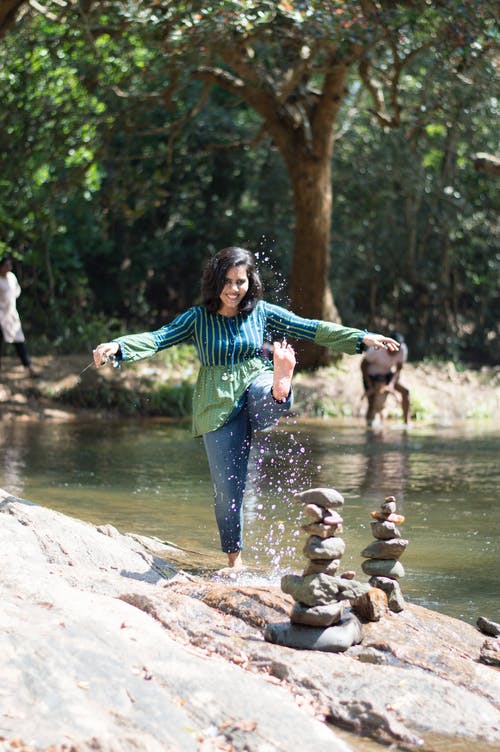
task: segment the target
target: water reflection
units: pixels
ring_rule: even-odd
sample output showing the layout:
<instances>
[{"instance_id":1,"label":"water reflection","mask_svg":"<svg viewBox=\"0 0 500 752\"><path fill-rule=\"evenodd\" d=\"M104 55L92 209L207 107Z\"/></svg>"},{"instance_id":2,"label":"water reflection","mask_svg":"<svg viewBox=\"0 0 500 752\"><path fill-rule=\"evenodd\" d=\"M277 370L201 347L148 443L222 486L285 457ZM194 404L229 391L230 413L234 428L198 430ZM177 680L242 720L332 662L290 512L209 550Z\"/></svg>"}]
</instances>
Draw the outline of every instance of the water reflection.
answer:
<instances>
[{"instance_id":1,"label":"water reflection","mask_svg":"<svg viewBox=\"0 0 500 752\"><path fill-rule=\"evenodd\" d=\"M300 507L293 499L295 492L315 485L334 486L345 495L344 536L347 546L342 565L360 571L360 552L371 540L369 512L387 495L395 495L406 520L402 533L411 541L402 561L407 572L402 584L406 598L474 622L480 613L499 621L497 575L500 560L497 530L500 515L498 501L500 431L490 426L458 426L451 428L417 428L408 432L390 429L377 433L368 432L359 421L297 421L291 418L275 431L263 434L253 450L245 506L245 558L255 571L277 582L283 571L301 571L303 564ZM212 490L202 443L190 437L189 422L119 420L108 422L53 424L6 423L0 438L0 484L6 491L97 524L110 523L122 530L152 535L197 552L200 562L220 563L218 536L211 506Z\"/></svg>"}]
</instances>

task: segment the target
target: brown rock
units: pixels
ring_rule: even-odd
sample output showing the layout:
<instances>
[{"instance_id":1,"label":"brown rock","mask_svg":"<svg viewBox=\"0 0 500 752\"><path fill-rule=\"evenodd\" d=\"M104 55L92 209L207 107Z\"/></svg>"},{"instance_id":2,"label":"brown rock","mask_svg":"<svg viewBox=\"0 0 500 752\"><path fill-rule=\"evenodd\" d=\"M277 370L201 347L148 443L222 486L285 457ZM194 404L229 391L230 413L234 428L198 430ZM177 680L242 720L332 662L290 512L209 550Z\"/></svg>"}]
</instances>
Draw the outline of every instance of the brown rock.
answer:
<instances>
[{"instance_id":1,"label":"brown rock","mask_svg":"<svg viewBox=\"0 0 500 752\"><path fill-rule=\"evenodd\" d=\"M373 518L379 520L392 522L398 525L404 523L405 519L404 515L394 514L387 514L383 512L379 511L373 511L370 513Z\"/></svg>"},{"instance_id":2,"label":"brown rock","mask_svg":"<svg viewBox=\"0 0 500 752\"><path fill-rule=\"evenodd\" d=\"M500 643L494 638L485 639L480 651L480 661L488 665L500 667Z\"/></svg>"},{"instance_id":3,"label":"brown rock","mask_svg":"<svg viewBox=\"0 0 500 752\"><path fill-rule=\"evenodd\" d=\"M351 601L351 605L352 609L359 617L368 621L378 621L388 612L388 600L384 591L374 587L372 587L369 591L355 600Z\"/></svg>"}]
</instances>

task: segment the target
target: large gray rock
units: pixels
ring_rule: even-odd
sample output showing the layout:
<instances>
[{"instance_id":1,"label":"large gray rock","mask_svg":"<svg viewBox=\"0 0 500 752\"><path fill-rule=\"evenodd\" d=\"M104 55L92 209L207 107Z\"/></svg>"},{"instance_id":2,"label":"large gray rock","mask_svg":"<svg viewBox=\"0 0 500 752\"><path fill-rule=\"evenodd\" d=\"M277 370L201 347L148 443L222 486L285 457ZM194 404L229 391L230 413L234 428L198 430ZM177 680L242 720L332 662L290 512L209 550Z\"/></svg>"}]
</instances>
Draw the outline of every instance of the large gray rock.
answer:
<instances>
[{"instance_id":1,"label":"large gray rock","mask_svg":"<svg viewBox=\"0 0 500 752\"><path fill-rule=\"evenodd\" d=\"M408 603L401 614L389 613L379 621L363 625L362 642L340 654L290 649L262 639L266 626L286 621L294 602L277 587L232 585L185 575L166 562L180 560L182 552L153 541L120 534L112 528L98 529L41 507L31 505L0 493L0 734L6 741L23 738L30 752L46 752L50 744L77 752L179 752L226 747L251 752L283 752L294 749L336 752L364 749L365 741L358 747L358 733L388 742L428 740L421 749L431 749L436 735L460 741L463 749L480 749L482 742L500 746L500 671L480 661L485 637L476 627ZM330 724L352 729L347 741L340 741Z\"/></svg>"},{"instance_id":2,"label":"large gray rock","mask_svg":"<svg viewBox=\"0 0 500 752\"><path fill-rule=\"evenodd\" d=\"M362 636L361 624L355 615L350 612L341 618L338 623L330 627L322 628L301 625L288 622L277 624L272 624L267 627L264 634L266 641L287 647L303 650L315 650L324 652L337 653L345 651L350 647L361 642Z\"/></svg>"}]
</instances>

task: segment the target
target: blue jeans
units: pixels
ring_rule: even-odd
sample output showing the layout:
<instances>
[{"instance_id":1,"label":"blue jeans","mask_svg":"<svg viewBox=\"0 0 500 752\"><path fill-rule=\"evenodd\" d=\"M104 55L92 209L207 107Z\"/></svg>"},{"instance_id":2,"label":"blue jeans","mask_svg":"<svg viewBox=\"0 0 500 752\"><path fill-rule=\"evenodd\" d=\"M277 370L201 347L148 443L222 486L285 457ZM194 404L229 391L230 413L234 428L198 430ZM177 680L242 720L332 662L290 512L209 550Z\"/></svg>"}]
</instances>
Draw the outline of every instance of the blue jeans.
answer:
<instances>
[{"instance_id":1,"label":"blue jeans","mask_svg":"<svg viewBox=\"0 0 500 752\"><path fill-rule=\"evenodd\" d=\"M292 391L285 403L277 403L271 395L273 372L265 372L258 375L246 392L242 406L236 410L220 428L203 435L211 476L214 487L214 506L216 519L220 535L222 552L235 553L242 550L243 514L243 499L247 477L248 460L254 431L264 429L276 424L279 420L291 407L293 400Z\"/></svg>"}]
</instances>

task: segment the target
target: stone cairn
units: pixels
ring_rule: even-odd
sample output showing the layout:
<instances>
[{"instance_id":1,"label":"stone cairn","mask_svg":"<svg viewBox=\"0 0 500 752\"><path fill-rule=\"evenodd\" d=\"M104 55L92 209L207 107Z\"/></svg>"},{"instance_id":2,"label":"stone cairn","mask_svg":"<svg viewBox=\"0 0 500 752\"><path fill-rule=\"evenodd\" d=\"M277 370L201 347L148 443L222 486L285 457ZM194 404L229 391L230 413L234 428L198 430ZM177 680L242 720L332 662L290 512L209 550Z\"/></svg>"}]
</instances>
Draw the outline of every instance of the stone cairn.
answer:
<instances>
[{"instance_id":1,"label":"stone cairn","mask_svg":"<svg viewBox=\"0 0 500 752\"><path fill-rule=\"evenodd\" d=\"M343 532L342 524L343 520L337 510L343 506L344 498L337 490L329 488L317 488L307 490L296 495L310 521L301 528L308 536L303 552L308 561L302 575L284 575L281 581L281 589L295 600L290 617L290 623L267 625L264 636L267 641L295 648L321 650L329 652L340 652L361 641L362 637L361 623L354 612L357 604L362 603L372 589L368 583L362 583L355 580L355 572L349 571L337 575L345 548L345 541L338 535Z\"/></svg>"},{"instance_id":2,"label":"stone cairn","mask_svg":"<svg viewBox=\"0 0 500 752\"><path fill-rule=\"evenodd\" d=\"M399 612L403 610L405 605L399 582L405 573L404 568L399 559L405 551L408 544L408 540L403 539L397 526L405 521L405 517L397 513L396 500L394 496L388 496L381 505L380 510L371 511L371 515L374 519L371 523L372 535L376 539L361 552L361 556L365 558L361 566L364 573L370 576L369 585L384 591L387 597L389 609L394 612Z\"/></svg>"}]
</instances>

